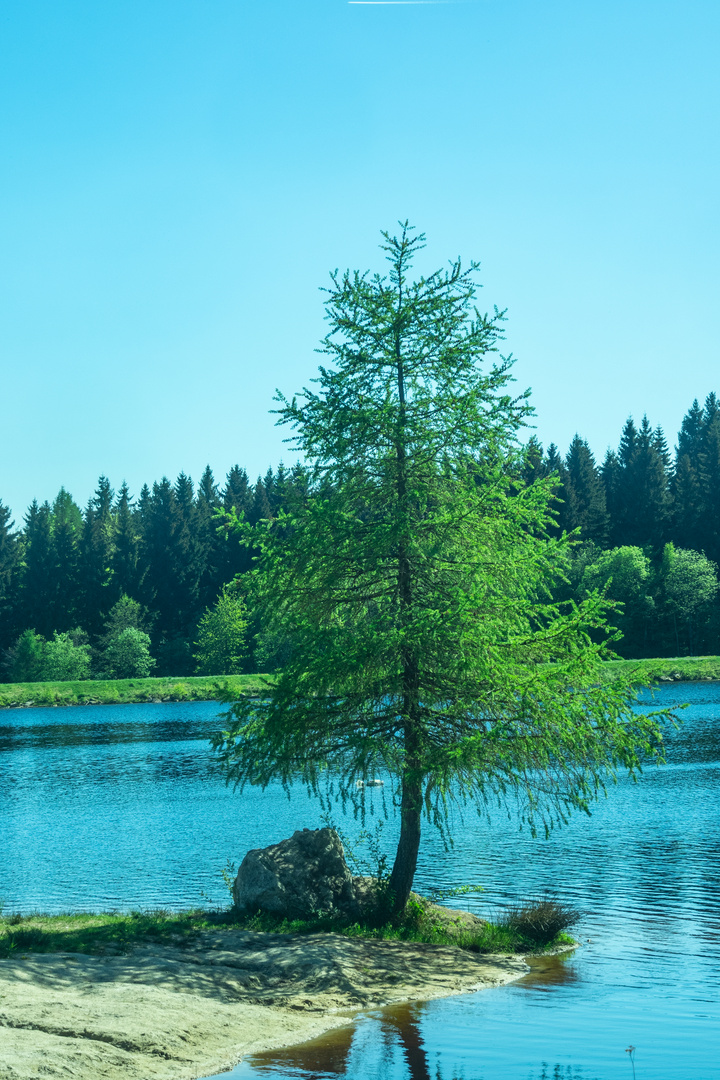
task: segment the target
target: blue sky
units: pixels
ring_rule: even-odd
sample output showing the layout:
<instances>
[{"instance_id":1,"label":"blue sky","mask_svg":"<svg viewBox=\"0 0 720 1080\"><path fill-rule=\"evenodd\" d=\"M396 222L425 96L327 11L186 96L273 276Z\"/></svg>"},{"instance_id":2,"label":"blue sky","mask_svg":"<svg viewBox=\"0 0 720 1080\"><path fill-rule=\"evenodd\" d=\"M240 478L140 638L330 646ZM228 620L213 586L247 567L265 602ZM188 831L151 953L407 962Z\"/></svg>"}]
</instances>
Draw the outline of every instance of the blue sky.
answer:
<instances>
[{"instance_id":1,"label":"blue sky","mask_svg":"<svg viewBox=\"0 0 720 1080\"><path fill-rule=\"evenodd\" d=\"M717 389L719 324L720 6L716 2L479 0L462 3L349 4L344 0L107 0L6 0L0 20L0 343L3 401L0 437L0 498L19 519L33 497L52 499L63 484L84 504L101 472L137 493L142 483L184 470L197 479L208 462L220 479L236 461L254 476L290 454L268 412L275 386L290 394L313 376L323 324L321 287L333 267L379 268L378 232L406 216L429 236L422 270L459 255L482 261L482 306L508 307L507 348L517 356L517 385L532 387L540 439L566 447L577 429L601 457L630 413L664 427L671 443L691 399Z\"/></svg>"}]
</instances>

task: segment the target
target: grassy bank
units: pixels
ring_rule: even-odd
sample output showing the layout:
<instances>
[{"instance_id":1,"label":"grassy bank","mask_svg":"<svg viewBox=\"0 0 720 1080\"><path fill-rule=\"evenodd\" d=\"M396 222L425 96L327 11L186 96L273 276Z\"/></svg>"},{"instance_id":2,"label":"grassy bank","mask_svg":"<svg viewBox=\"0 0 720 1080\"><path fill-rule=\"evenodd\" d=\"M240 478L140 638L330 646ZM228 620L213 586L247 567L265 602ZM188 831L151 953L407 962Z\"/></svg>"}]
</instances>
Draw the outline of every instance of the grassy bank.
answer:
<instances>
[{"instance_id":1,"label":"grassy bank","mask_svg":"<svg viewBox=\"0 0 720 1080\"><path fill-rule=\"evenodd\" d=\"M637 685L677 681L707 681L720 680L720 656L704 656L700 657L667 658L611 661L606 666L609 675L620 673L629 674Z\"/></svg>"},{"instance_id":2,"label":"grassy bank","mask_svg":"<svg viewBox=\"0 0 720 1080\"><path fill-rule=\"evenodd\" d=\"M141 702L219 700L226 688L235 696L262 691L262 676L255 675L218 676L111 680L91 680L71 682L20 683L0 684L0 707L47 706L98 704L113 704Z\"/></svg>"},{"instance_id":3,"label":"grassy bank","mask_svg":"<svg viewBox=\"0 0 720 1080\"><path fill-rule=\"evenodd\" d=\"M226 687L235 696L261 692L265 675L238 675L219 677L215 676L62 682L0 684L0 707L47 706L174 701L220 700ZM629 673L637 685L675 681L720 681L720 656L611 661L605 666L609 676L620 672Z\"/></svg>"},{"instance_id":4,"label":"grassy bank","mask_svg":"<svg viewBox=\"0 0 720 1080\"><path fill-rule=\"evenodd\" d=\"M147 943L159 943L180 947L193 941L205 930L242 929L267 933L292 934L332 933L377 940L398 940L458 947L476 953L540 953L573 941L563 930L538 934L525 924L518 925L512 913L498 924L474 920L475 926L449 912L425 901L421 903L410 901L403 917L380 925L351 924L327 918L290 921L267 915L240 917L232 911L200 910L177 913L166 911L120 913L46 915L38 914L0 916L0 958L31 953L84 953L96 955L116 955L129 952L133 947Z\"/></svg>"}]
</instances>

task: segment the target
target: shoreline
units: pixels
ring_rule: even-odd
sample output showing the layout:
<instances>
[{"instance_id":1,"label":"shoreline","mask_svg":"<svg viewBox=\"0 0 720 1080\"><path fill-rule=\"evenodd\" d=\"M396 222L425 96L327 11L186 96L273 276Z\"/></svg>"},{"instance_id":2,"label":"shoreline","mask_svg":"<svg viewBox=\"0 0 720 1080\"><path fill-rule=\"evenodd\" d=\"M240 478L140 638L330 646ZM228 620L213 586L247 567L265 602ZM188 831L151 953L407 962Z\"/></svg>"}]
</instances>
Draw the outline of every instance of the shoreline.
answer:
<instances>
[{"instance_id":1,"label":"shoreline","mask_svg":"<svg viewBox=\"0 0 720 1080\"><path fill-rule=\"evenodd\" d=\"M55 707L89 705L216 701L220 703L226 700L262 692L272 675L255 674L251 675L172 677L120 680L87 680L72 682L0 684L0 709ZM673 682L720 682L720 656L608 661L606 668L609 678L614 674L632 674L636 685L666 685Z\"/></svg>"},{"instance_id":2,"label":"shoreline","mask_svg":"<svg viewBox=\"0 0 720 1080\"><path fill-rule=\"evenodd\" d=\"M530 969L522 955L478 955L447 946L346 937L334 934L280 935L241 930L203 931L191 942L140 945L123 955L92 955L84 953L22 953L0 960L0 1028L3 1046L0 1080L30 1080L40 1074L49 1078L72 1076L78 1080L200 1080L232 1068L248 1054L300 1044L352 1023L359 1012L391 1004L432 999L504 985L523 977Z\"/></svg>"}]
</instances>

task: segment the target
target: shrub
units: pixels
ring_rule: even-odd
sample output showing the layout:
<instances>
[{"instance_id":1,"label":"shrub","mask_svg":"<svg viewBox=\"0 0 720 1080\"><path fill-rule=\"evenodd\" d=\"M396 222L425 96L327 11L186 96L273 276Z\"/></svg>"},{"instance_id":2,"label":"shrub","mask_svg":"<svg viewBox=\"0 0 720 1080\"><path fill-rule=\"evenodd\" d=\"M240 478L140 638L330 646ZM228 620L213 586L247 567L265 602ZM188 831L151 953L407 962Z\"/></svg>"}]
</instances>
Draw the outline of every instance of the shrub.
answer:
<instances>
[{"instance_id":1,"label":"shrub","mask_svg":"<svg viewBox=\"0 0 720 1080\"><path fill-rule=\"evenodd\" d=\"M525 901L510 908L500 920L498 925L518 935L534 946L545 946L555 939L558 935L578 922L582 914L578 909L547 896L539 899Z\"/></svg>"},{"instance_id":2,"label":"shrub","mask_svg":"<svg viewBox=\"0 0 720 1080\"><path fill-rule=\"evenodd\" d=\"M77 644L73 638L82 636L80 631L75 631L71 633L61 633L55 632L52 639L45 646L42 668L41 681L67 681L84 680L90 678L90 647L86 644Z\"/></svg>"},{"instance_id":3,"label":"shrub","mask_svg":"<svg viewBox=\"0 0 720 1080\"><path fill-rule=\"evenodd\" d=\"M155 666L155 661L150 654L150 637L143 631L134 627L127 627L110 640L102 654L101 663L103 670L102 677L117 679L147 678Z\"/></svg>"},{"instance_id":4,"label":"shrub","mask_svg":"<svg viewBox=\"0 0 720 1080\"><path fill-rule=\"evenodd\" d=\"M206 610L199 623L195 654L196 670L200 675L223 675L236 674L241 671L247 631L247 614L242 600L232 586L225 586L214 607Z\"/></svg>"}]
</instances>

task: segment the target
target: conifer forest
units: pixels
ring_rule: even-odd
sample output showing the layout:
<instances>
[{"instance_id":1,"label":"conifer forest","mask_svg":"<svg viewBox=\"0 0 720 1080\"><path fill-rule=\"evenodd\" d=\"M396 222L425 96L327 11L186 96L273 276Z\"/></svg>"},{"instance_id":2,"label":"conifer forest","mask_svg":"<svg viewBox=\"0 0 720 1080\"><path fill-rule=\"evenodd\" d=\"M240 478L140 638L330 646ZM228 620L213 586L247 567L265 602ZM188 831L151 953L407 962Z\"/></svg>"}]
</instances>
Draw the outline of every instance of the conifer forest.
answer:
<instances>
[{"instance_id":1,"label":"conifer forest","mask_svg":"<svg viewBox=\"0 0 720 1080\"><path fill-rule=\"evenodd\" d=\"M52 502L33 502L20 526L0 502L0 680L274 671L286 646L264 638L251 610L243 608L242 576L252 567L253 551L239 544L227 517L233 512L251 524L277 516L312 480L301 465L269 471L253 483L237 464L218 483L208 466L197 484L182 472L174 483L163 477L133 496L124 482L116 491L105 476L83 510L64 488ZM545 449L534 436L506 466L521 484L556 476L556 531L575 532L577 540L563 581L556 584L556 601L577 602L592 588L604 589L615 606L611 620L620 634L614 648L621 657L720 654L720 402L713 392L686 412L672 452L661 429L627 419L617 449L597 463L582 435L576 435L564 454L553 444ZM222 647L214 670L205 659L213 654L212 612L223 614L226 633L236 636L223 672ZM234 597L239 613L227 630L228 611Z\"/></svg>"}]
</instances>

